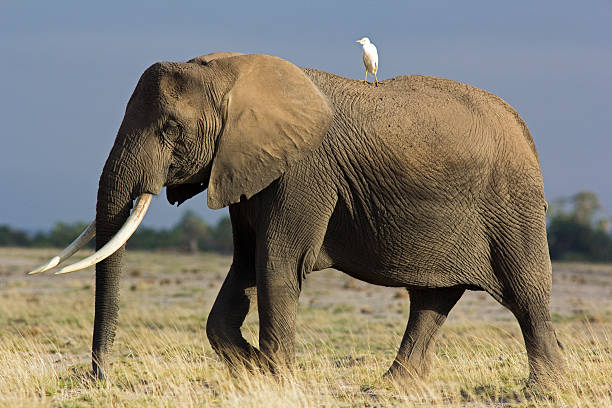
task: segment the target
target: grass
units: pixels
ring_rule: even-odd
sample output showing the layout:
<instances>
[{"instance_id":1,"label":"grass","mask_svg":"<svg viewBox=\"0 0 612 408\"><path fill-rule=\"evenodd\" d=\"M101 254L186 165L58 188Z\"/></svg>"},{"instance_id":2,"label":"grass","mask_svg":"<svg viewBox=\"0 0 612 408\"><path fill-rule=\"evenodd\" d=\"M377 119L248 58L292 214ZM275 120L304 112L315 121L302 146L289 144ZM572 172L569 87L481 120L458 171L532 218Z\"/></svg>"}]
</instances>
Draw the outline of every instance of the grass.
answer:
<instances>
[{"instance_id":1,"label":"grass","mask_svg":"<svg viewBox=\"0 0 612 408\"><path fill-rule=\"evenodd\" d=\"M535 395L523 387L528 373L526 355L518 325L511 314L480 292L472 292L463 297L441 330L429 378L406 389L380 379L395 356L408 316L409 300L400 289L377 287L356 281L334 270L312 274L305 282L298 315L297 366L293 373L274 378L244 372L232 377L211 349L204 332L206 317L229 266L230 258L209 254L193 256L165 253L128 253L122 286L122 304L109 381L102 383L89 379L94 286L91 269L66 276L23 277L23 272L53 255L54 251L5 248L0 249L0 406L21 407L46 406L72 407L105 406L189 407L193 406L288 407L357 406L361 407L390 406L612 406L612 266L581 264L554 264L553 317L568 366L568 384L561 390ZM246 339L257 344L257 313L250 314L243 329Z\"/></svg>"}]
</instances>

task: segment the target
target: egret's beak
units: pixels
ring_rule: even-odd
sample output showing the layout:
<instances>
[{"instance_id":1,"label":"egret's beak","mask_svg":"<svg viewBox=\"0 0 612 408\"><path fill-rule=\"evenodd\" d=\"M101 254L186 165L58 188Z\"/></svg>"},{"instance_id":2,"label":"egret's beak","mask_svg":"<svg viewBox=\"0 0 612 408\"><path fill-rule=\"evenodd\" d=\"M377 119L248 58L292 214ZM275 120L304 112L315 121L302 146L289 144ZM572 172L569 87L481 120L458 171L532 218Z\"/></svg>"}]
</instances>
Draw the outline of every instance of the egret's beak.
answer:
<instances>
[{"instance_id":1,"label":"egret's beak","mask_svg":"<svg viewBox=\"0 0 612 408\"><path fill-rule=\"evenodd\" d=\"M361 43L361 40L358 40L354 42Z\"/></svg>"}]
</instances>

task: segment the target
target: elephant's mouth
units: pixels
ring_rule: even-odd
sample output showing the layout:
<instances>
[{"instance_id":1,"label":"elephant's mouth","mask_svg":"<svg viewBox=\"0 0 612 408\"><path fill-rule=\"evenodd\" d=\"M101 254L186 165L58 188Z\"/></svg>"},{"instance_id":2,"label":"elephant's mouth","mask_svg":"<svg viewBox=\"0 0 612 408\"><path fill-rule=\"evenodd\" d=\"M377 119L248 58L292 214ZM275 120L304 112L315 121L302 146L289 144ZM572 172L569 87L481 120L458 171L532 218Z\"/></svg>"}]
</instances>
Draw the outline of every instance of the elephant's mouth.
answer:
<instances>
[{"instance_id":1,"label":"elephant's mouth","mask_svg":"<svg viewBox=\"0 0 612 408\"><path fill-rule=\"evenodd\" d=\"M204 191L207 187L207 183L202 182L198 183L193 183L170 185L166 186L166 195L168 202L173 206L176 202L177 206L178 206L187 200L200 193Z\"/></svg>"},{"instance_id":2,"label":"elephant's mouth","mask_svg":"<svg viewBox=\"0 0 612 408\"><path fill-rule=\"evenodd\" d=\"M166 195L168 202L172 205L177 204L177 206L196 195L207 189L213 164L209 163L195 173L188 174L183 171L177 166L170 164L168 172L168 181L166 185ZM195 165L191 167L197 167Z\"/></svg>"},{"instance_id":3,"label":"elephant's mouth","mask_svg":"<svg viewBox=\"0 0 612 408\"><path fill-rule=\"evenodd\" d=\"M149 193L144 193L138 197L134 206L132 212L123 225L117 232L104 246L88 257L80 261L62 268L55 274L61 274L73 272L92 266L110 256L123 246L126 242L136 230L142 221L148 209L153 195ZM95 237L96 233L95 220L75 240L56 256L46 263L29 272L29 274L36 274L46 271L55 267L70 257Z\"/></svg>"}]
</instances>

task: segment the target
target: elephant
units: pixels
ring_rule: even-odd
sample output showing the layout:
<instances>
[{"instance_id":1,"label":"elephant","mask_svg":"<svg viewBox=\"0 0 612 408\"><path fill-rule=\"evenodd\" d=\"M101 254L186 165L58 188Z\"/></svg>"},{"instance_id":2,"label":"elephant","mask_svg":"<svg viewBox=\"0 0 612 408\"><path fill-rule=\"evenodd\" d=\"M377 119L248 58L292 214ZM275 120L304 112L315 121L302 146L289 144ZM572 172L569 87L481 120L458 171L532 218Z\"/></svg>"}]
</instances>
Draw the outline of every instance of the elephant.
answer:
<instances>
[{"instance_id":1,"label":"elephant","mask_svg":"<svg viewBox=\"0 0 612 408\"><path fill-rule=\"evenodd\" d=\"M528 385L559 383L565 366L550 315L551 267L546 234L546 205L539 159L531 134L519 114L502 99L475 87L447 79L416 75L403 76L381 81L378 87L314 69L300 68L281 58L259 54L213 53L184 62L157 62L144 71L126 107L125 114L99 180L95 222L69 248L34 273L46 270L62 262L95 235L97 253L73 267L63 267L60 274L95 264L95 313L92 349L92 370L99 379L108 374L109 358L118 319L120 275L125 244L147 208L152 195L160 194L164 186L169 203L179 205L207 189L207 205L214 210L229 206L234 246L233 261L208 317L205 331L213 349L232 367L245 366L272 371L292 366L295 359L296 313L303 282L311 272L331 267L371 284L408 289L410 300L409 319L397 355L385 375L400 382L425 377L429 369L435 337L451 309L467 290L485 291L514 314L522 332L529 362ZM259 317L259 348L252 346L241 335L241 324L256 303Z\"/></svg>"}]
</instances>

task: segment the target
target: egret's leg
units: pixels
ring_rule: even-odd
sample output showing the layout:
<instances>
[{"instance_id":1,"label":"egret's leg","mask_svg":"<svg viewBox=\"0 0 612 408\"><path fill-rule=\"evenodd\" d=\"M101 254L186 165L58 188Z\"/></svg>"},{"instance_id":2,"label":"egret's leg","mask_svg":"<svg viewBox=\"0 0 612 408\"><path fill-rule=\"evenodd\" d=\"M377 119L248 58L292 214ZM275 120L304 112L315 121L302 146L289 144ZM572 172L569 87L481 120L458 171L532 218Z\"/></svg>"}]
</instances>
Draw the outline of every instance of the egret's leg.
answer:
<instances>
[{"instance_id":1,"label":"egret's leg","mask_svg":"<svg viewBox=\"0 0 612 408\"><path fill-rule=\"evenodd\" d=\"M376 86L378 86L379 82L377 79L377 77L376 72L378 71L374 71L375 81Z\"/></svg>"},{"instance_id":2,"label":"egret's leg","mask_svg":"<svg viewBox=\"0 0 612 408\"><path fill-rule=\"evenodd\" d=\"M367 69L365 73L365 78L363 82L366 83L367 83L367 73L368 75Z\"/></svg>"}]
</instances>

